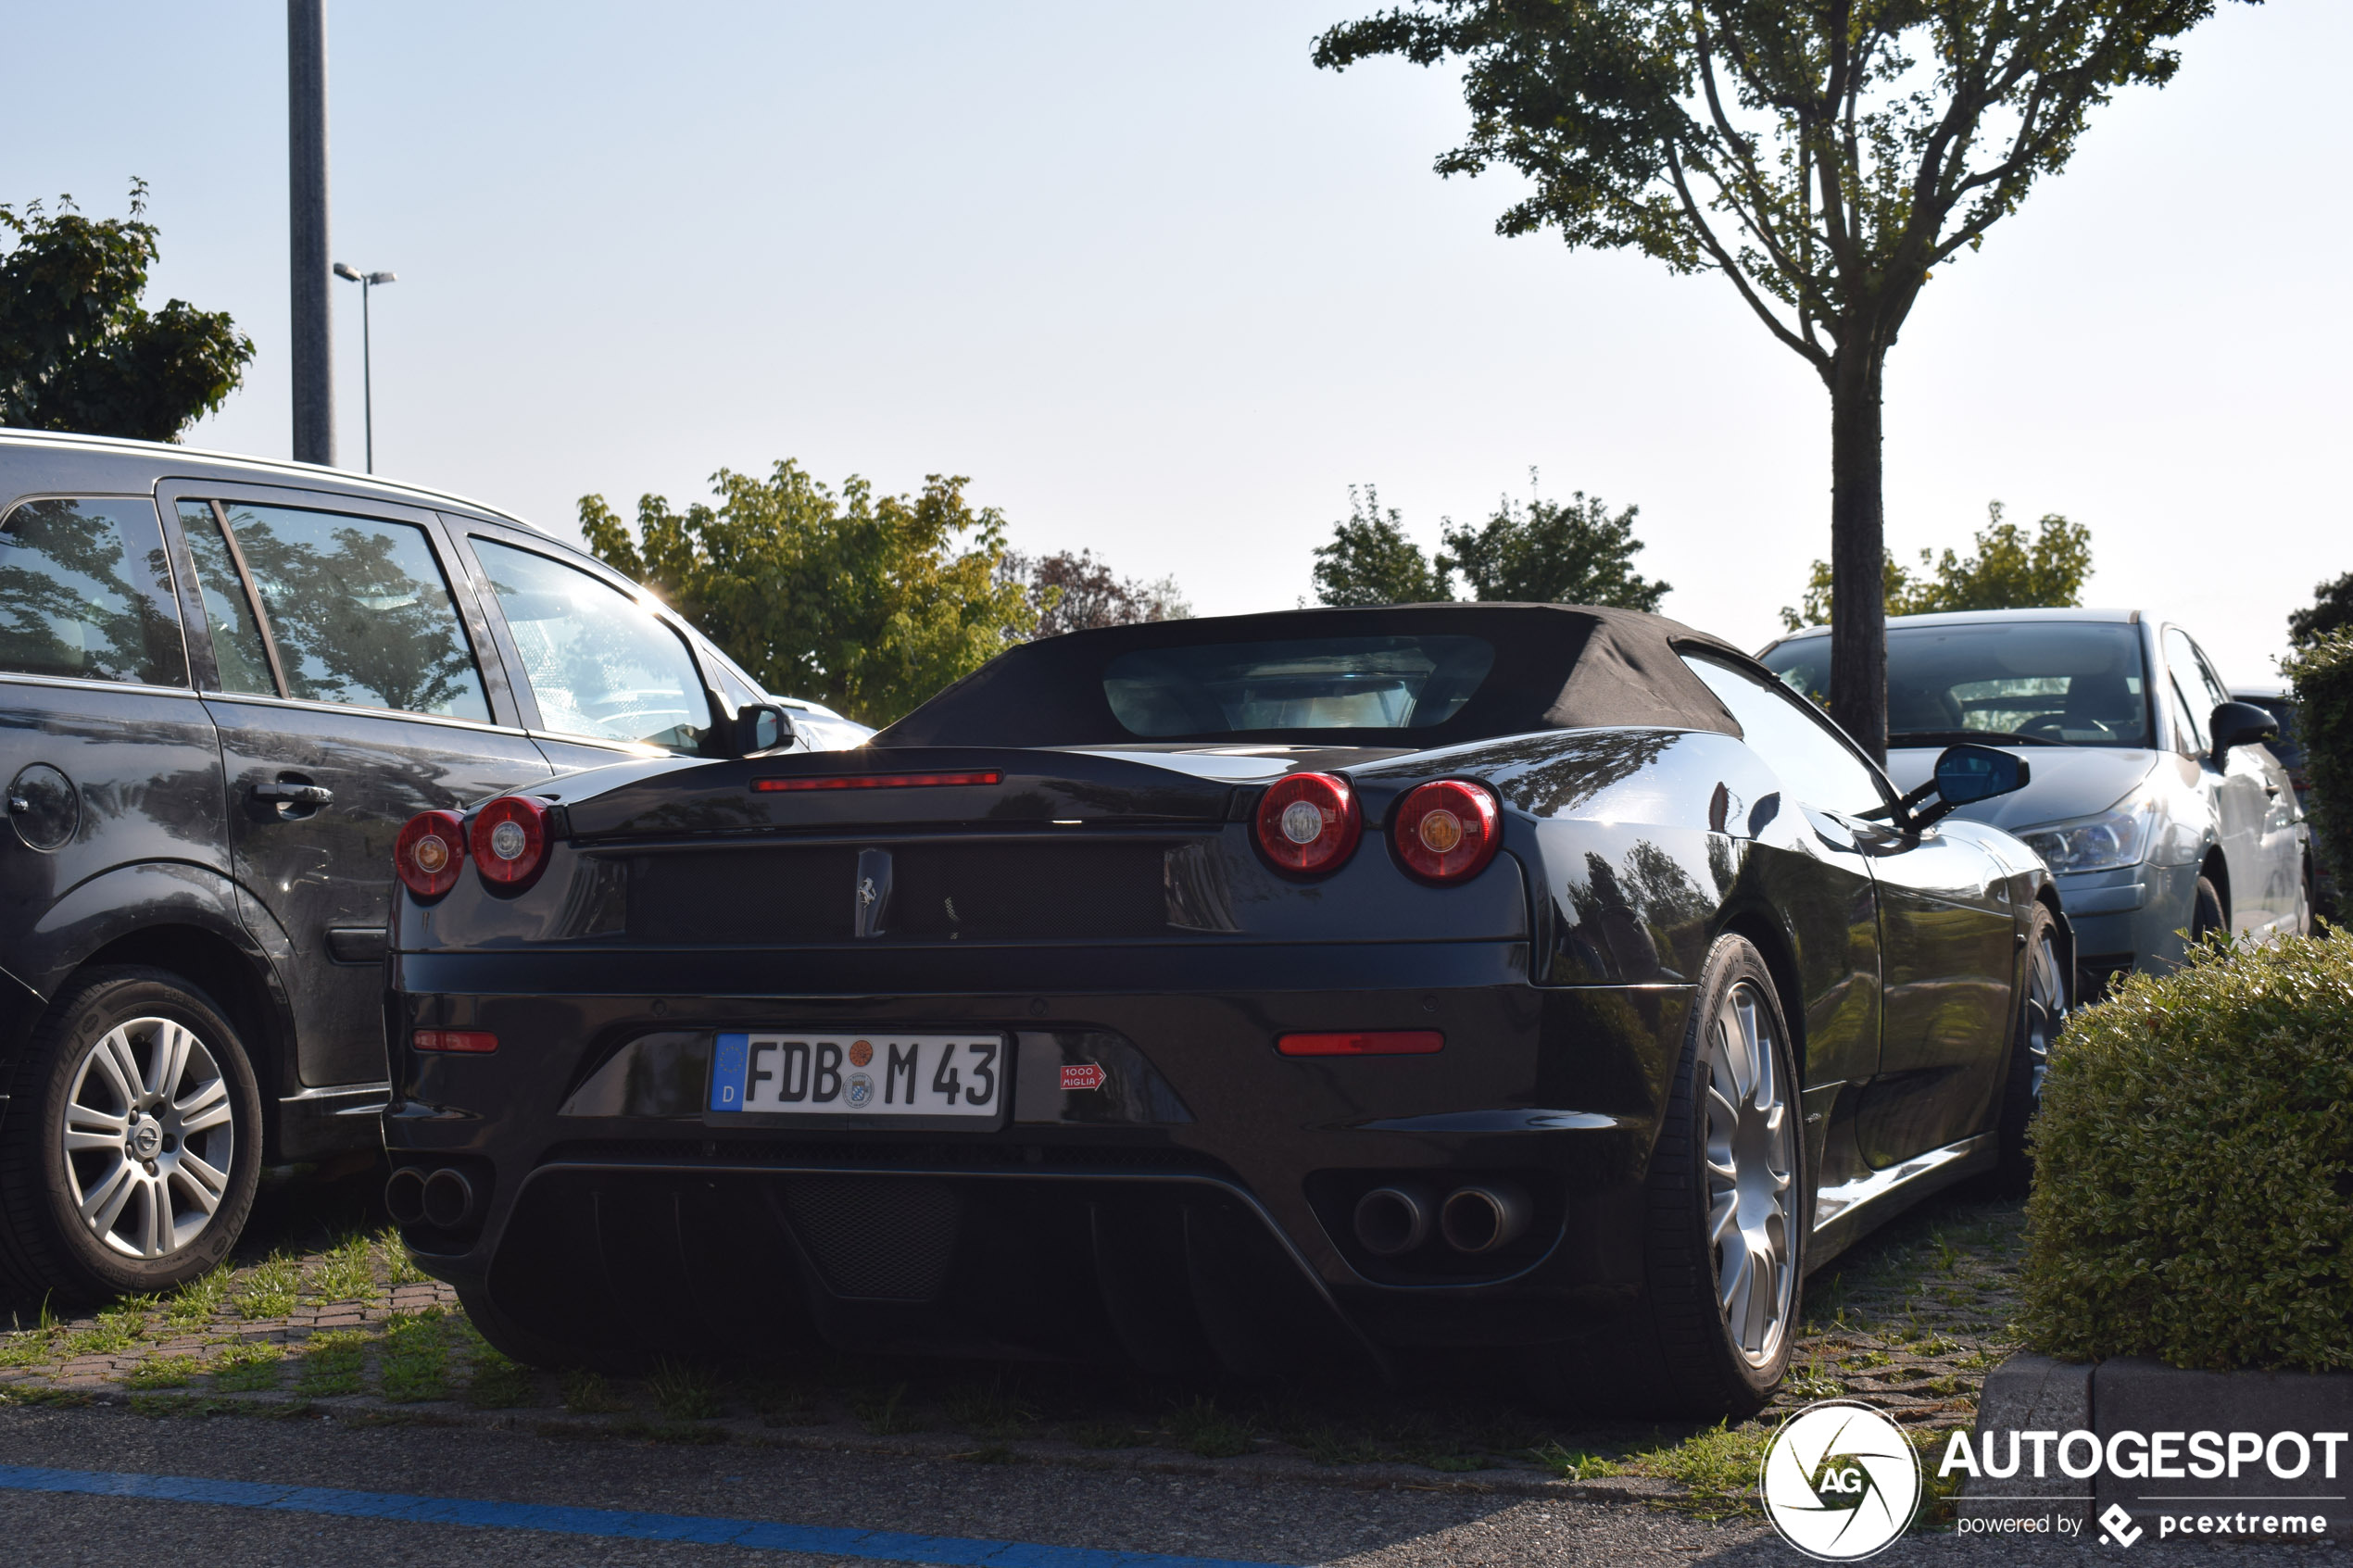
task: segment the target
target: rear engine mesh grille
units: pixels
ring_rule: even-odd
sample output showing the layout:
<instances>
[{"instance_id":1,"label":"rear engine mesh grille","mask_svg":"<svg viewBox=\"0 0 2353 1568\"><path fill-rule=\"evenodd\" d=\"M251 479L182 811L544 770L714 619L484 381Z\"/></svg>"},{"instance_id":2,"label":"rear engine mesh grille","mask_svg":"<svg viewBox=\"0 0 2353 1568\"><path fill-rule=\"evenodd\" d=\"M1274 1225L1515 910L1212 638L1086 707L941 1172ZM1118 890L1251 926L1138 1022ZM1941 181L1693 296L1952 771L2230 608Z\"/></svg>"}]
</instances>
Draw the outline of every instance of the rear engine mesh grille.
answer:
<instances>
[{"instance_id":1,"label":"rear engine mesh grille","mask_svg":"<svg viewBox=\"0 0 2353 1568\"><path fill-rule=\"evenodd\" d=\"M961 1212L958 1196L948 1184L937 1181L867 1177L796 1177L786 1182L786 1202L795 1231L831 1289L843 1298L911 1301L928 1300L937 1295L953 1261Z\"/></svg>"}]
</instances>

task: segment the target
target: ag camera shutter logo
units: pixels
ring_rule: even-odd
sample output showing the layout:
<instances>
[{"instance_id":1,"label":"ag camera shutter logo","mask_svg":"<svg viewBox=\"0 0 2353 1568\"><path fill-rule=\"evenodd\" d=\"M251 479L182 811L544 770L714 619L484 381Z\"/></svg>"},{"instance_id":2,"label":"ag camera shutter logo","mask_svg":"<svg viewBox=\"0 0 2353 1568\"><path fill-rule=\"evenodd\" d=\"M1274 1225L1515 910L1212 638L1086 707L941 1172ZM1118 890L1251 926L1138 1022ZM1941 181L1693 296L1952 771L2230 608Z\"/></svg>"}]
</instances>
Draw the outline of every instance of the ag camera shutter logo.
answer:
<instances>
[{"instance_id":1,"label":"ag camera shutter logo","mask_svg":"<svg viewBox=\"0 0 2353 1568\"><path fill-rule=\"evenodd\" d=\"M1808 1405L1788 1420L1768 1443L1760 1473L1760 1496L1768 1518L1785 1540L1802 1553L1820 1561L1853 1562L1876 1554L1901 1536L1913 1519L1924 1487L1917 1455L1899 1426L1878 1410L1857 1402L1832 1400Z\"/></svg>"}]
</instances>

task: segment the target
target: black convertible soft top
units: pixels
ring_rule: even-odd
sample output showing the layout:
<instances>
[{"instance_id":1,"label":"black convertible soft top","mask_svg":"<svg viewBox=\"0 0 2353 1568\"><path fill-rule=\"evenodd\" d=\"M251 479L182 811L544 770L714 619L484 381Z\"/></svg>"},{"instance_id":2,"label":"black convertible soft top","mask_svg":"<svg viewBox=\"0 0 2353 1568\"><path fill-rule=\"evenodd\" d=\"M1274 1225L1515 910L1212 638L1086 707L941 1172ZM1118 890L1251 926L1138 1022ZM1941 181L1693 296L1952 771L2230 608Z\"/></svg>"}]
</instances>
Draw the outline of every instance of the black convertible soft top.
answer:
<instances>
[{"instance_id":1,"label":"black convertible soft top","mask_svg":"<svg viewBox=\"0 0 2353 1568\"><path fill-rule=\"evenodd\" d=\"M1358 608L1321 608L1130 625L1070 633L1013 647L873 737L874 746L1047 746L1313 741L1318 744L1426 747L1547 729L1659 726L1741 734L1739 726L1678 655L1678 648L1701 650L1755 669L1754 660L1730 645L1662 616L1608 608L1529 604L1453 603ZM1217 702L1254 680L1272 685L1318 679L1315 671L1405 659L1424 674L1403 703L1407 718L1362 726L1343 722L1364 696L1294 701ZM1286 722L1281 716L1302 710L1319 717ZM1321 691L1340 691L1327 672ZM1384 666L1374 674L1397 687Z\"/></svg>"}]
</instances>

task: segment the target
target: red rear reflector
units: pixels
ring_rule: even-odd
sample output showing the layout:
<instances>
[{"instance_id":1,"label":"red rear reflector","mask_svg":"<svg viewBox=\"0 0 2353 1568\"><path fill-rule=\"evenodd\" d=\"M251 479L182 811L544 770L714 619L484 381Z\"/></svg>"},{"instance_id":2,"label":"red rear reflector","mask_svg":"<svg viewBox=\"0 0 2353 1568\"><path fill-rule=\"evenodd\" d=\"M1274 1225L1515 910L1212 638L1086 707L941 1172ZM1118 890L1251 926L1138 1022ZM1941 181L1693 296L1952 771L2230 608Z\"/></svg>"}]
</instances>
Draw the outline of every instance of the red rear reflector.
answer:
<instances>
[{"instance_id":1,"label":"red rear reflector","mask_svg":"<svg viewBox=\"0 0 2353 1568\"><path fill-rule=\"evenodd\" d=\"M402 884L420 898L435 897L449 891L457 882L465 852L466 834L462 821L452 811L434 810L419 814L404 825L396 838L395 848L396 872Z\"/></svg>"},{"instance_id":2,"label":"red rear reflector","mask_svg":"<svg viewBox=\"0 0 2353 1568\"><path fill-rule=\"evenodd\" d=\"M419 1029L412 1032L412 1047L419 1051L435 1052L490 1053L497 1049L497 1040L494 1033L483 1031L434 1029Z\"/></svg>"},{"instance_id":3,"label":"red rear reflector","mask_svg":"<svg viewBox=\"0 0 2353 1568\"><path fill-rule=\"evenodd\" d=\"M1347 780L1334 775L1311 772L1288 775L1270 787L1260 802L1255 820L1256 839L1268 860L1281 871L1304 875L1319 874L1338 869L1353 852L1362 832L1361 809Z\"/></svg>"},{"instance_id":4,"label":"red rear reflector","mask_svg":"<svg viewBox=\"0 0 2353 1568\"><path fill-rule=\"evenodd\" d=\"M1443 1047L1443 1034L1434 1030L1285 1034L1277 1038L1278 1052L1288 1056L1353 1056L1437 1053Z\"/></svg>"},{"instance_id":5,"label":"red rear reflector","mask_svg":"<svg viewBox=\"0 0 2353 1568\"><path fill-rule=\"evenodd\" d=\"M546 808L528 797L508 796L493 799L476 815L472 831L472 853L482 878L495 885L517 886L530 880L544 861L547 841Z\"/></svg>"},{"instance_id":6,"label":"red rear reflector","mask_svg":"<svg viewBox=\"0 0 2353 1568\"><path fill-rule=\"evenodd\" d=\"M851 775L821 775L799 777L768 777L752 780L751 787L756 793L963 785L994 785L1001 783L1001 774L995 771L977 771Z\"/></svg>"}]
</instances>

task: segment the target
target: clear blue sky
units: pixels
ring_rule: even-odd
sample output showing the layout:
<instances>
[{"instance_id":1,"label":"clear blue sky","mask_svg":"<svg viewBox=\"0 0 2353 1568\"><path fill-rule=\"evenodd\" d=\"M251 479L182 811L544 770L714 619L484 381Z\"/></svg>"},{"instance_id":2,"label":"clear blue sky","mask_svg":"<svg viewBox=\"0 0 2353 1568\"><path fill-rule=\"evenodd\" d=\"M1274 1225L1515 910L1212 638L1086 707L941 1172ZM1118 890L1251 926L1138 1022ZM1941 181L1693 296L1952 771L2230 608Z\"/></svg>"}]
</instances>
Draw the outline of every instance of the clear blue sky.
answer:
<instances>
[{"instance_id":1,"label":"clear blue sky","mask_svg":"<svg viewBox=\"0 0 2353 1568\"><path fill-rule=\"evenodd\" d=\"M1449 77L1388 62L1335 76L1307 64L1319 29L1373 6L1281 0L1166 6L906 2L895 5L330 5L334 254L402 280L376 295L380 470L478 496L568 533L579 495L701 496L711 470L796 457L828 482L856 471L891 491L962 472L1028 550L1091 546L1128 575L1174 575L1203 613L1290 606L1353 483L1375 482L1424 543L1529 483L1641 504L1645 569L1674 583L1668 612L1755 646L1828 546L1828 404L1808 369L1765 336L1719 278L1675 279L1645 260L1493 236L1509 180L1441 181L1428 169L1465 121ZM2353 561L2347 492L2347 207L2334 198L2353 140L2326 84L2353 50L2353 5L2274 0L2224 13L2191 38L2174 87L2128 95L2099 117L2073 167L1931 284L1891 359L1887 446L1890 540L1901 550L1964 544L1995 496L2019 519L2059 509L2094 529L2096 601L2168 610L2192 623L2234 680L2268 677L2286 611ZM94 214L120 213L130 176L146 177L166 247L157 292L231 310L260 347L246 387L192 442L270 456L289 453L283 6L8 4L10 128L0 201L71 193ZM337 285L343 461L360 462L359 290Z\"/></svg>"}]
</instances>

